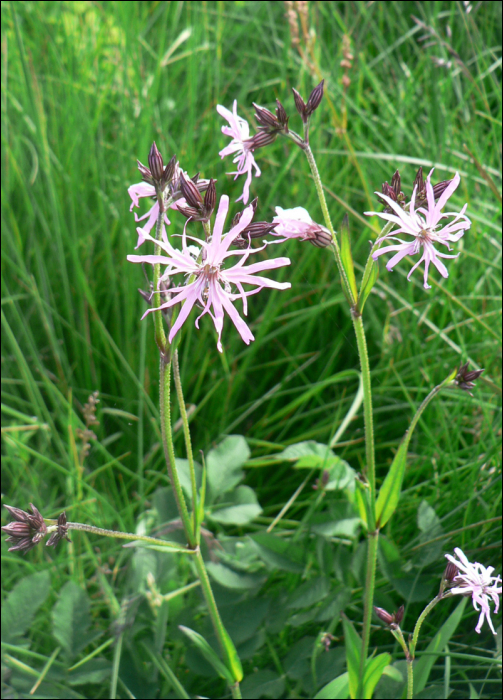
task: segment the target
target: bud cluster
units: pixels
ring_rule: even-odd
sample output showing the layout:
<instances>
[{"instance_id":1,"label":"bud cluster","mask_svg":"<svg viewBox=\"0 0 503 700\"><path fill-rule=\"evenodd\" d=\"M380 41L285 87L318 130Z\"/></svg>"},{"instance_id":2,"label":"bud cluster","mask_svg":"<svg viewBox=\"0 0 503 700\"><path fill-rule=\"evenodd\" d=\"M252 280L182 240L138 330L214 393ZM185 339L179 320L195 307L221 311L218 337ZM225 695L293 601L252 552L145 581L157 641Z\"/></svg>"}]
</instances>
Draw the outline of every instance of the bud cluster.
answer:
<instances>
[{"instance_id":1,"label":"bud cluster","mask_svg":"<svg viewBox=\"0 0 503 700\"><path fill-rule=\"evenodd\" d=\"M401 189L401 179L399 171L397 169L391 178L391 186L387 181L382 184L382 194L387 196L399 205L404 210L408 203L405 195ZM426 182L424 181L422 167L419 167L413 183L412 190L416 189L415 204L415 210L427 203ZM432 186L435 199L437 201L452 181L451 179L446 181L442 181ZM388 204L383 211L386 213L393 213L392 209Z\"/></svg>"},{"instance_id":2,"label":"bud cluster","mask_svg":"<svg viewBox=\"0 0 503 700\"><path fill-rule=\"evenodd\" d=\"M232 245L240 249L248 248L252 239L261 238L267 235L273 231L277 225L276 223L264 222L254 222L252 221L234 240ZM242 216L243 212L238 212L234 217L232 221L232 227L235 227L239 222ZM250 204L253 208L253 215L255 215L259 198L255 198Z\"/></svg>"},{"instance_id":3,"label":"bud cluster","mask_svg":"<svg viewBox=\"0 0 503 700\"><path fill-rule=\"evenodd\" d=\"M454 381L457 386L468 393L471 397L473 395L470 390L475 387L475 383L484 371L484 369L477 370L473 370L469 371L469 362L464 363L466 364L460 366Z\"/></svg>"},{"instance_id":4,"label":"bud cluster","mask_svg":"<svg viewBox=\"0 0 503 700\"><path fill-rule=\"evenodd\" d=\"M186 178L182 172L180 175L180 191L188 206L184 206L178 205L177 210L188 218L198 221L208 221L212 214L216 205L216 193L215 180L211 179L208 183L204 199L198 186L197 180Z\"/></svg>"},{"instance_id":5,"label":"bud cluster","mask_svg":"<svg viewBox=\"0 0 503 700\"><path fill-rule=\"evenodd\" d=\"M296 108L301 117L304 124L307 124L311 115L318 107L323 97L324 85L324 80L322 80L312 91L306 104L298 91L292 88Z\"/></svg>"}]
</instances>

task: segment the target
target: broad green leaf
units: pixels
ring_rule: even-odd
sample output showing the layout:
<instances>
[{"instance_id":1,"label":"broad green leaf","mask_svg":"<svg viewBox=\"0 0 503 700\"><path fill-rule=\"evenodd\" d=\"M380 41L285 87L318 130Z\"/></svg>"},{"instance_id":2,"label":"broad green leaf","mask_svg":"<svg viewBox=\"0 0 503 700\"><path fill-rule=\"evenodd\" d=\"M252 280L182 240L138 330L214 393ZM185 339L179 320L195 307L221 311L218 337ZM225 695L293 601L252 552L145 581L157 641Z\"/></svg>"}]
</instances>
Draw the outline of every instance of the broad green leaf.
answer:
<instances>
[{"instance_id":1,"label":"broad green leaf","mask_svg":"<svg viewBox=\"0 0 503 700\"><path fill-rule=\"evenodd\" d=\"M70 672L67 677L68 683L73 686L85 684L102 683L110 678L112 667L111 662L103 658L98 658L94 659L90 659L83 665L74 671Z\"/></svg>"},{"instance_id":2,"label":"broad green leaf","mask_svg":"<svg viewBox=\"0 0 503 700\"><path fill-rule=\"evenodd\" d=\"M255 493L249 486L240 486L225 498L224 508L213 509L210 516L212 520L224 524L244 525L250 522L262 512L262 509L258 503Z\"/></svg>"},{"instance_id":3,"label":"broad green leaf","mask_svg":"<svg viewBox=\"0 0 503 700\"><path fill-rule=\"evenodd\" d=\"M374 285L378 278L379 269L378 262L373 260L372 255L374 249L373 247L367 261L364 271L360 288L358 303L358 309L361 315L366 301Z\"/></svg>"},{"instance_id":4,"label":"broad green leaf","mask_svg":"<svg viewBox=\"0 0 503 700\"><path fill-rule=\"evenodd\" d=\"M414 698L423 691L426 686L432 668L442 654L446 646L456 631L458 626L461 621L468 599L469 598L463 597L453 612L442 626L424 651L423 655L415 662L414 669Z\"/></svg>"},{"instance_id":5,"label":"broad green leaf","mask_svg":"<svg viewBox=\"0 0 503 700\"><path fill-rule=\"evenodd\" d=\"M241 687L241 691L243 699L249 699L253 700L264 697L271 698L279 698L284 696L285 683L283 678L271 670L264 669L254 673L249 674L243 682Z\"/></svg>"},{"instance_id":6,"label":"broad green leaf","mask_svg":"<svg viewBox=\"0 0 503 700\"><path fill-rule=\"evenodd\" d=\"M13 643L29 629L38 610L45 601L50 591L50 575L46 569L26 577L19 581L8 595L2 607L1 613L2 617L1 622L2 641L6 643Z\"/></svg>"},{"instance_id":7,"label":"broad green leaf","mask_svg":"<svg viewBox=\"0 0 503 700\"><path fill-rule=\"evenodd\" d=\"M373 692L385 669L391 663L392 659L391 655L387 653L383 653L367 659L364 676L364 698L368 699L372 698Z\"/></svg>"},{"instance_id":8,"label":"broad green leaf","mask_svg":"<svg viewBox=\"0 0 503 700\"><path fill-rule=\"evenodd\" d=\"M308 607L324 599L329 592L330 588L329 580L325 576L321 576L305 582L298 587L296 591L291 595L287 604L287 608L298 609Z\"/></svg>"},{"instance_id":9,"label":"broad green leaf","mask_svg":"<svg viewBox=\"0 0 503 700\"><path fill-rule=\"evenodd\" d=\"M66 653L71 658L75 657L88 642L87 631L91 623L89 598L86 591L71 580L65 584L61 590L59 598L52 611L53 627L53 634Z\"/></svg>"},{"instance_id":10,"label":"broad green leaf","mask_svg":"<svg viewBox=\"0 0 503 700\"><path fill-rule=\"evenodd\" d=\"M250 450L243 436L236 435L225 438L216 448L209 451L206 460L208 485L212 499L213 500L221 494L231 490L235 486L239 483L243 475L241 468L250 456Z\"/></svg>"},{"instance_id":11,"label":"broad green leaf","mask_svg":"<svg viewBox=\"0 0 503 700\"><path fill-rule=\"evenodd\" d=\"M341 259L349 284L352 297L352 302L356 305L358 298L358 293L354 269L354 265L352 256L351 247L349 227L349 219L347 213L343 219L340 230L341 240Z\"/></svg>"},{"instance_id":12,"label":"broad green leaf","mask_svg":"<svg viewBox=\"0 0 503 700\"><path fill-rule=\"evenodd\" d=\"M217 673L231 685L235 682L231 673L205 639L198 633L191 629L181 625L179 625L179 629L185 634L200 651L206 660L210 663Z\"/></svg>"},{"instance_id":13,"label":"broad green leaf","mask_svg":"<svg viewBox=\"0 0 503 700\"><path fill-rule=\"evenodd\" d=\"M334 679L326 685L314 696L314 700L345 700L349 695L349 676L348 672L346 672Z\"/></svg>"},{"instance_id":14,"label":"broad green leaf","mask_svg":"<svg viewBox=\"0 0 503 700\"><path fill-rule=\"evenodd\" d=\"M304 553L300 546L268 533L257 533L248 538L256 550L260 558L272 569L276 568L295 573L299 573L303 571L304 567Z\"/></svg>"},{"instance_id":15,"label":"broad green leaf","mask_svg":"<svg viewBox=\"0 0 503 700\"><path fill-rule=\"evenodd\" d=\"M341 537L354 538L360 529L361 521L359 517L346 518L340 519L335 519L329 514L320 514L313 517L310 524L312 531L325 537L332 537L336 536Z\"/></svg>"},{"instance_id":16,"label":"broad green leaf","mask_svg":"<svg viewBox=\"0 0 503 700\"><path fill-rule=\"evenodd\" d=\"M361 640L352 622L343 614L342 619L344 631L344 637L346 653L346 658L349 677L349 692L351 698L356 698L359 680Z\"/></svg>"},{"instance_id":17,"label":"broad green leaf","mask_svg":"<svg viewBox=\"0 0 503 700\"><path fill-rule=\"evenodd\" d=\"M265 577L255 575L239 573L217 562L207 562L206 567L208 572L213 579L223 587L233 589L249 589L256 590L264 583Z\"/></svg>"},{"instance_id":18,"label":"broad green leaf","mask_svg":"<svg viewBox=\"0 0 503 700\"><path fill-rule=\"evenodd\" d=\"M275 456L276 459L281 460L298 461L302 458L308 458L313 457L318 458L313 461L314 466L320 466L330 458L336 457L334 453L326 444L316 442L314 439L293 444L289 446ZM306 461L306 468L311 468L311 465Z\"/></svg>"}]
</instances>

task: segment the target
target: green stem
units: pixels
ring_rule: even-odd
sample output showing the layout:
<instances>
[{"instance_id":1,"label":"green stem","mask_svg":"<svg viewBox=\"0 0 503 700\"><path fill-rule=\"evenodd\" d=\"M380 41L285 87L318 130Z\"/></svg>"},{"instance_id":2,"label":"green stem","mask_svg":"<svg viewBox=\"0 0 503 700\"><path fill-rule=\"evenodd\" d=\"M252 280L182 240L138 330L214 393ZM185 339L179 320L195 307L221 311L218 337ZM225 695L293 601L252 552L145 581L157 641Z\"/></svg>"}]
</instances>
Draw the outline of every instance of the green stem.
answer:
<instances>
[{"instance_id":1,"label":"green stem","mask_svg":"<svg viewBox=\"0 0 503 700\"><path fill-rule=\"evenodd\" d=\"M144 536L134 533L130 533L106 529L83 523L67 522L66 527L70 530L75 530L88 532L93 534L135 541L140 541L164 547L178 551L186 551L190 554L194 554L196 550L190 549L185 549L177 544L168 542L154 537ZM47 533L49 534L58 530L57 521L50 520L46 520L47 523L56 523L48 526Z\"/></svg>"},{"instance_id":2,"label":"green stem","mask_svg":"<svg viewBox=\"0 0 503 700\"><path fill-rule=\"evenodd\" d=\"M326 225L332 235L334 257L340 274L344 290L351 307L351 313L356 337L362 375L366 456L366 464L365 471L370 488L370 501L368 529L368 542L366 584L364 598L364 611L358 697L362 695L364 673L369 643L371 618L375 583L378 537L378 532L375 527L375 459L371 381L368 353L362 318L351 301L353 296L349 282L342 263L339 245L330 217L319 172L312 152L308 143L305 143L303 148L310 166Z\"/></svg>"},{"instance_id":3,"label":"green stem","mask_svg":"<svg viewBox=\"0 0 503 700\"><path fill-rule=\"evenodd\" d=\"M179 366L178 350L175 350L173 357L173 372L176 390L182 422L190 475L192 495L193 527L197 542L199 540L197 530L197 489L193 455L190 432L187 413L184 399Z\"/></svg>"},{"instance_id":4,"label":"green stem","mask_svg":"<svg viewBox=\"0 0 503 700\"><path fill-rule=\"evenodd\" d=\"M241 664L233 643L228 634L224 626L219 613L209 579L201 553L199 548L196 549L195 564L202 589L213 625L214 630L218 640L221 652L228 668L236 680L235 686L231 686L233 697L241 697L239 686L239 682L243 676ZM235 695L235 692L240 693Z\"/></svg>"},{"instance_id":5,"label":"green stem","mask_svg":"<svg viewBox=\"0 0 503 700\"><path fill-rule=\"evenodd\" d=\"M195 548L196 544L195 536L177 471L173 442L171 420L170 395L171 362L166 363L161 352L160 367L160 405L162 437L165 458L171 484L177 505L182 521L188 543L191 548Z\"/></svg>"}]
</instances>

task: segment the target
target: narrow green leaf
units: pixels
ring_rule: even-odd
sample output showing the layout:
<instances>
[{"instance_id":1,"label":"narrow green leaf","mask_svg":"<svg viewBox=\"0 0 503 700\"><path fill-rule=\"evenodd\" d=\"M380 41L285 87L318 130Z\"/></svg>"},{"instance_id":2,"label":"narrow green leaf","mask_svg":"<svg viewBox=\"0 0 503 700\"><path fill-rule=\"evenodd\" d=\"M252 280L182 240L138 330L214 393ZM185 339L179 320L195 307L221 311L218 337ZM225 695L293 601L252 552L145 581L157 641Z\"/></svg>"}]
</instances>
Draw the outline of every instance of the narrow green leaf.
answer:
<instances>
[{"instance_id":1,"label":"narrow green leaf","mask_svg":"<svg viewBox=\"0 0 503 700\"><path fill-rule=\"evenodd\" d=\"M325 686L314 696L314 700L345 700L349 695L349 676L348 672L346 672L334 679Z\"/></svg>"},{"instance_id":2,"label":"narrow green leaf","mask_svg":"<svg viewBox=\"0 0 503 700\"><path fill-rule=\"evenodd\" d=\"M202 636L198 633L184 626L179 625L179 629L184 633L201 652L204 657L213 667L221 677L227 681L229 685L233 685L235 681L230 672L219 658L216 653Z\"/></svg>"},{"instance_id":3,"label":"narrow green leaf","mask_svg":"<svg viewBox=\"0 0 503 700\"><path fill-rule=\"evenodd\" d=\"M407 451L410 440L410 434L408 430L394 458L391 466L380 489L376 504L376 514L377 524L380 529L385 525L395 511L399 501L406 464Z\"/></svg>"},{"instance_id":4,"label":"narrow green leaf","mask_svg":"<svg viewBox=\"0 0 503 700\"><path fill-rule=\"evenodd\" d=\"M363 311L364 306L367 299L378 278L379 269L378 262L373 260L372 255L374 249L373 247L367 261L362 279L358 301L358 309L361 315Z\"/></svg>"},{"instance_id":5,"label":"narrow green leaf","mask_svg":"<svg viewBox=\"0 0 503 700\"><path fill-rule=\"evenodd\" d=\"M383 673L385 668L391 663L392 659L391 655L387 653L383 653L368 659L367 660L364 676L364 698L368 699L372 698L374 690Z\"/></svg>"},{"instance_id":6,"label":"narrow green leaf","mask_svg":"<svg viewBox=\"0 0 503 700\"><path fill-rule=\"evenodd\" d=\"M341 236L341 260L348 279L352 296L352 302L356 305L358 298L358 294L354 269L354 265L351 250L349 227L349 219L347 213L344 217L340 230Z\"/></svg>"},{"instance_id":7,"label":"narrow green leaf","mask_svg":"<svg viewBox=\"0 0 503 700\"><path fill-rule=\"evenodd\" d=\"M360 662L361 640L352 622L345 615L341 615L343 623L347 665L349 677L349 691L351 699L356 697L358 687Z\"/></svg>"}]
</instances>

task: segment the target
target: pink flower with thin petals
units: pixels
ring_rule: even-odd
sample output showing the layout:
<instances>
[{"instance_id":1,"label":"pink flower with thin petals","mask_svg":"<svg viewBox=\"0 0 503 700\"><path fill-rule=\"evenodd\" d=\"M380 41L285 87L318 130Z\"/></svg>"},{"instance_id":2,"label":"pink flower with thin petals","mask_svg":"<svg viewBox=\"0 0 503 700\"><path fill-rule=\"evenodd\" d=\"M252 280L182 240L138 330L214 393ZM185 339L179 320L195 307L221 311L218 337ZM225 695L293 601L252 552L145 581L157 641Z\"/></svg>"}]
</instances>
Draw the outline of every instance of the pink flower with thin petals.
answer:
<instances>
[{"instance_id":1,"label":"pink flower with thin petals","mask_svg":"<svg viewBox=\"0 0 503 700\"><path fill-rule=\"evenodd\" d=\"M291 287L291 283L281 283L259 276L254 276L258 272L281 267L290 264L290 260L284 257L260 262L245 266L244 264L251 253L261 249L252 249L229 251L230 245L251 222L254 209L250 206L245 209L238 223L224 236L222 235L230 199L224 194L221 198L210 243L193 238L201 247L200 255L196 258L189 250L187 243L188 237L184 231L181 250L173 248L168 240L156 241L147 233L143 237L154 242L168 255L127 255L129 261L139 263L162 264L167 266L161 281L178 273L190 276L188 283L175 289L170 289L171 299L158 308L163 309L183 302L175 322L169 333L170 343L183 324L197 301L204 309L194 324L199 328L199 319L208 312L212 318L218 335L217 348L222 353L221 335L223 326L224 310L228 314L245 343L249 344L255 338L233 305L234 300L241 299L243 303L243 313L247 316L247 297L266 287L278 289L286 289ZM224 269L223 262L232 255L238 255L242 258L232 267ZM255 289L246 292L243 287L244 284L256 285ZM238 290L233 294L231 284ZM144 315L144 316L156 309L150 309Z\"/></svg>"},{"instance_id":2,"label":"pink flower with thin petals","mask_svg":"<svg viewBox=\"0 0 503 700\"><path fill-rule=\"evenodd\" d=\"M383 253L395 251L395 255L388 261L386 267L390 272L405 256L423 253L408 273L408 279L417 267L424 261L424 286L427 290L432 287L428 283L428 270L431 262L444 278L448 277L448 270L439 258L455 258L460 254L450 255L438 251L433 244L440 244L451 250L449 243L458 241L471 226L471 222L465 214L466 204L459 213L454 212L442 213L442 209L459 185L460 177L458 172L436 203L431 183L432 169L426 181L427 209L421 207L415 210L416 188L413 193L408 213L389 197L381 193L376 192L392 209L395 213L364 212L368 215L376 215L399 226L395 229L375 242L379 243L385 240L398 241L398 243L380 249L373 254L374 261ZM404 241L396 236L401 233L412 236L413 241ZM449 217L455 217L439 229L441 220Z\"/></svg>"},{"instance_id":3,"label":"pink flower with thin petals","mask_svg":"<svg viewBox=\"0 0 503 700\"><path fill-rule=\"evenodd\" d=\"M276 228L270 232L271 235L280 237L282 239L274 242L283 242L292 238L297 238L310 241L319 247L324 247L330 243L332 239L330 233L327 228L316 223L312 220L307 210L302 207L297 207L289 209L283 209L280 207L275 207L276 215L273 219L273 223L277 223Z\"/></svg>"},{"instance_id":4,"label":"pink flower with thin petals","mask_svg":"<svg viewBox=\"0 0 503 700\"><path fill-rule=\"evenodd\" d=\"M491 598L495 608L493 612L497 613L499 608L499 596L502 592L502 587L497 585L501 583L501 576L493 577L494 567L486 567L479 563L470 563L466 556L460 548L455 548L454 551L458 559L449 554L445 555L448 560L457 567L459 571L452 581L454 587L450 589L451 594L471 595L475 611L481 611L475 631L479 634L485 618L493 633L496 634L491 618L491 613L489 603Z\"/></svg>"},{"instance_id":5,"label":"pink flower with thin petals","mask_svg":"<svg viewBox=\"0 0 503 700\"><path fill-rule=\"evenodd\" d=\"M142 227L138 227L137 231L139 235L137 246L134 248L137 249L145 240L144 234L149 234L152 229L156 224L159 213L159 205L156 200L155 203L147 213L140 217L134 211L135 217L135 221L138 222L148 218L147 223ZM145 182L140 182L130 186L127 191L132 200L130 211L135 207L139 207L139 199L147 197L156 197L155 187ZM178 204L185 205L185 199L180 199L176 202L174 202L168 207L176 210ZM170 221L164 212L163 219L165 224L170 225Z\"/></svg>"},{"instance_id":6,"label":"pink flower with thin petals","mask_svg":"<svg viewBox=\"0 0 503 700\"><path fill-rule=\"evenodd\" d=\"M261 172L255 161L252 150L248 142L249 136L249 125L247 121L237 115L237 101L235 100L233 104L233 113L221 105L216 106L218 113L228 121L231 127L223 126L222 131L226 136L230 136L232 139L231 143L219 152L222 159L226 156L234 153L238 154L234 157L233 162L237 164L237 171L227 174L234 174L236 180L238 176L246 173L247 175L243 190L243 194L236 201L242 200L244 204L247 204L249 197L249 190L252 177L252 168L255 168L255 172L256 178L260 176Z\"/></svg>"}]
</instances>

